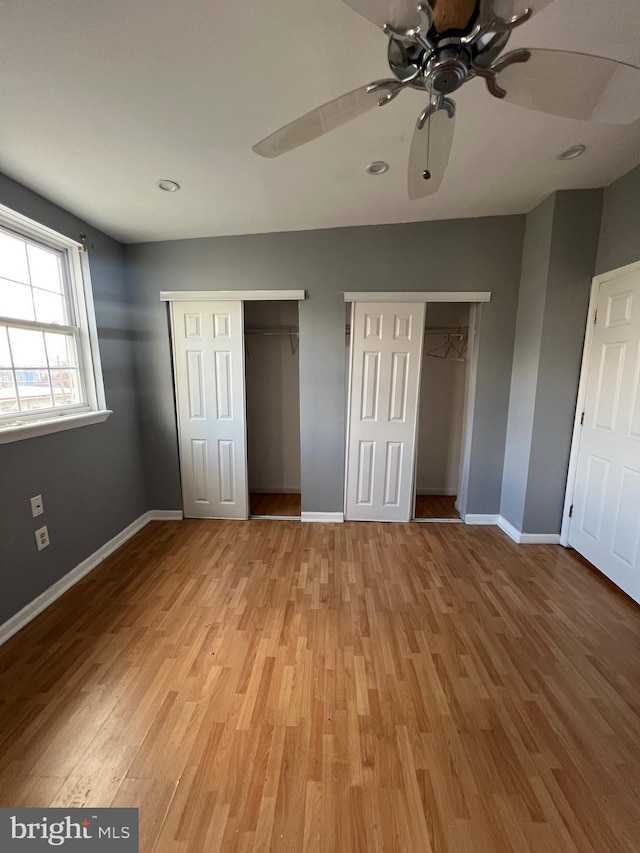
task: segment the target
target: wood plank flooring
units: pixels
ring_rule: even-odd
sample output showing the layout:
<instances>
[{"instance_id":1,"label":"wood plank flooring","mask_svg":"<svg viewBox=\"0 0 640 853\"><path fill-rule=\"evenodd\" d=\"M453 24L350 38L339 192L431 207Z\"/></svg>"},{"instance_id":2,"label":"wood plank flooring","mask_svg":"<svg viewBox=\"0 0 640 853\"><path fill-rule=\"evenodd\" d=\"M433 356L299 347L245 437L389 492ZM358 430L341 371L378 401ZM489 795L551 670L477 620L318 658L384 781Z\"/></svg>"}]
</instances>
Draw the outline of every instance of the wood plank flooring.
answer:
<instances>
[{"instance_id":1,"label":"wood plank flooring","mask_svg":"<svg viewBox=\"0 0 640 853\"><path fill-rule=\"evenodd\" d=\"M0 649L0 806L136 806L140 808L142 853L208 853L238 851L450 853L636 853L640 848L640 609L579 558L557 546L517 546L497 529L456 525L310 524L282 521L192 521L152 523Z\"/></svg>"},{"instance_id":2,"label":"wood plank flooring","mask_svg":"<svg viewBox=\"0 0 640 853\"><path fill-rule=\"evenodd\" d=\"M438 495L416 495L415 514L415 518L424 518L453 519L461 517L455 507L456 496Z\"/></svg>"},{"instance_id":3,"label":"wood plank flooring","mask_svg":"<svg viewBox=\"0 0 640 853\"><path fill-rule=\"evenodd\" d=\"M283 493L264 493L250 492L250 515L281 516L295 516L300 517L301 513L301 496L299 493L295 494Z\"/></svg>"}]
</instances>

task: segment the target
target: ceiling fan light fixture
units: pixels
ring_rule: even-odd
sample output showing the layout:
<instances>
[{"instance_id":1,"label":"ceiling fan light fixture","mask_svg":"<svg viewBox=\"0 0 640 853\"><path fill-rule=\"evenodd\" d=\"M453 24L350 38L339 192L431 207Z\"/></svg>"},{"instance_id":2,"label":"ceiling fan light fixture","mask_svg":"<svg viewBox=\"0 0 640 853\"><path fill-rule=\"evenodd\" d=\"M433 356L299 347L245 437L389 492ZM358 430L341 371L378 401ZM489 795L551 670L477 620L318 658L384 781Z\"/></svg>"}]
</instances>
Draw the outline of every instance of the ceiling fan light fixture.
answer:
<instances>
[{"instance_id":1,"label":"ceiling fan light fixture","mask_svg":"<svg viewBox=\"0 0 640 853\"><path fill-rule=\"evenodd\" d=\"M571 160L576 158L582 155L586 150L586 146L583 144L577 144L569 148L557 155L556 159L563 161Z\"/></svg>"},{"instance_id":2,"label":"ceiling fan light fixture","mask_svg":"<svg viewBox=\"0 0 640 853\"><path fill-rule=\"evenodd\" d=\"M379 160L381 161L374 161L366 167L366 172L371 175L377 176L385 173L389 170L390 166L388 162Z\"/></svg>"},{"instance_id":3,"label":"ceiling fan light fixture","mask_svg":"<svg viewBox=\"0 0 640 853\"><path fill-rule=\"evenodd\" d=\"M172 180L166 179L162 179L157 182L157 187L164 191L169 192L177 192L180 188L180 184Z\"/></svg>"}]
</instances>

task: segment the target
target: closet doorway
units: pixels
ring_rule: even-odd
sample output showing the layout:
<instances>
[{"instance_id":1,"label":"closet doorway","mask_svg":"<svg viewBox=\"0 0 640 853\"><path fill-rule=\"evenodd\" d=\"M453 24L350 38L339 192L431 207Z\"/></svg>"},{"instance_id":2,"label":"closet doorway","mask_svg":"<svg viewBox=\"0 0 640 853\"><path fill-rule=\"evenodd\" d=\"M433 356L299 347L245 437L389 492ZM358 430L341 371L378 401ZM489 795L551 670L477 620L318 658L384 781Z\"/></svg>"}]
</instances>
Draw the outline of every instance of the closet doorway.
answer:
<instances>
[{"instance_id":1,"label":"closet doorway","mask_svg":"<svg viewBox=\"0 0 640 853\"><path fill-rule=\"evenodd\" d=\"M433 303L426 305L423 351L421 370L418 415L414 521L431 521L435 520L460 521L459 500L465 392L467 386L469 321L470 307L468 303Z\"/></svg>"},{"instance_id":2,"label":"closet doorway","mask_svg":"<svg viewBox=\"0 0 640 853\"><path fill-rule=\"evenodd\" d=\"M245 303L244 322L245 344L245 377L247 432L247 462L250 518L280 518L299 519L301 514L300 475L300 424L298 303L294 301L255 301Z\"/></svg>"}]
</instances>

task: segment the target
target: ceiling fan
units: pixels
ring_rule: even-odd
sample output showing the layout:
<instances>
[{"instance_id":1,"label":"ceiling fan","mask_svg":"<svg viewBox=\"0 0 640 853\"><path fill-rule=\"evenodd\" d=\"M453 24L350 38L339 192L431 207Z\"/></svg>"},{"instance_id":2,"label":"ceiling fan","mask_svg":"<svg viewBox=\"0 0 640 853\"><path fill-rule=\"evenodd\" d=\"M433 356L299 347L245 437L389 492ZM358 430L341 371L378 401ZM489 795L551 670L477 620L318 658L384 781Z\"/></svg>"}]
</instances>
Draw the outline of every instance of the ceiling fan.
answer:
<instances>
[{"instance_id":1,"label":"ceiling fan","mask_svg":"<svg viewBox=\"0 0 640 853\"><path fill-rule=\"evenodd\" d=\"M522 0L423 0L416 7L416 0L344 0L351 7L381 29L388 37L387 59L394 78L379 80L350 92L301 116L254 145L253 152L268 158L276 157L319 137L374 108L385 106L409 87L427 94L429 102L416 123L409 156L408 183L409 199L418 199L438 191L448 164L454 136L456 105L450 95L473 78L483 78L491 95L534 110L573 119L628 125L640 117L640 68L610 59L574 52L543 49L519 49L503 53L512 32L552 0Z\"/></svg>"}]
</instances>

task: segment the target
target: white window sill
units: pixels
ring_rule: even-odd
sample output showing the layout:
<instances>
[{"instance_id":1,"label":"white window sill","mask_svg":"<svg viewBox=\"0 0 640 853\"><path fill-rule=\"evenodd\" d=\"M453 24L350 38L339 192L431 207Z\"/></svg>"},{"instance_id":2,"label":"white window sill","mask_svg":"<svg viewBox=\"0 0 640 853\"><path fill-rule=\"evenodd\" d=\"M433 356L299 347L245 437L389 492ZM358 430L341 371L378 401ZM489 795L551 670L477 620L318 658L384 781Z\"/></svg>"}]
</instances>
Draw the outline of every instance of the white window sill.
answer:
<instances>
[{"instance_id":1,"label":"white window sill","mask_svg":"<svg viewBox=\"0 0 640 853\"><path fill-rule=\"evenodd\" d=\"M112 414L112 410L101 410L73 415L69 415L29 422L10 426L0 427L0 444L5 444L29 438L36 437L89 425L103 422Z\"/></svg>"}]
</instances>

